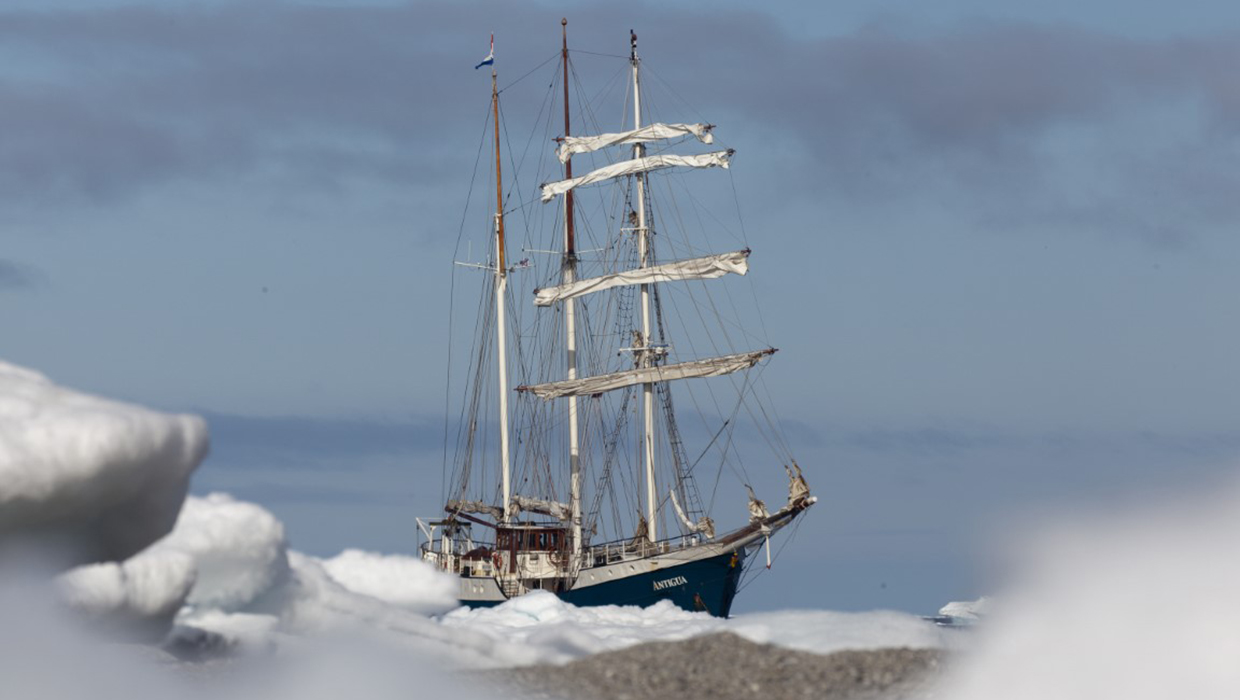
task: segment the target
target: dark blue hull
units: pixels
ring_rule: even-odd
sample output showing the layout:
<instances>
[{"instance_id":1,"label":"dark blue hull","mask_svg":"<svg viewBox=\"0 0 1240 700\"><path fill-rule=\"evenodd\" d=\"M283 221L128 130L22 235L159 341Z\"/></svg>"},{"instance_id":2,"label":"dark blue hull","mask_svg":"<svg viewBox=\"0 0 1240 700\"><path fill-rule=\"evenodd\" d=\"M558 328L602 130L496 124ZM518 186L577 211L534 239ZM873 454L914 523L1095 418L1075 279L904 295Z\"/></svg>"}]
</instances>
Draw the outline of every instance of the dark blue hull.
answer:
<instances>
[{"instance_id":1,"label":"dark blue hull","mask_svg":"<svg viewBox=\"0 0 1240 700\"><path fill-rule=\"evenodd\" d=\"M707 612L718 617L727 617L737 591L745 559L744 551L740 550L682 564L657 571L638 574L586 587L572 589L558 594L564 601L578 606L623 605L650 606L661 600L669 600L685 610Z\"/></svg>"},{"instance_id":2,"label":"dark blue hull","mask_svg":"<svg viewBox=\"0 0 1240 700\"><path fill-rule=\"evenodd\" d=\"M556 592L557 596L566 602L578 606L618 605L647 607L665 599L686 610L706 612L717 617L727 617L737 591L745 561L745 551L740 550L664 568L654 572L639 573L593 585ZM461 600L463 604L472 607L490 607L504 601Z\"/></svg>"}]
</instances>

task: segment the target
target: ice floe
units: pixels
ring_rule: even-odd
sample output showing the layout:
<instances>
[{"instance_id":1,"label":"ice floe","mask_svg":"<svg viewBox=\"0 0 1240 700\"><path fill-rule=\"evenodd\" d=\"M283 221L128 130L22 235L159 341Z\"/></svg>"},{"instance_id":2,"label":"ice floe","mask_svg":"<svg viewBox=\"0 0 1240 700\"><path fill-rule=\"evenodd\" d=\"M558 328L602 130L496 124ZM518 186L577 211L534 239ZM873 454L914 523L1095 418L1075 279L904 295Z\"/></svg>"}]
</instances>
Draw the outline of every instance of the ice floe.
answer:
<instances>
[{"instance_id":1,"label":"ice floe","mask_svg":"<svg viewBox=\"0 0 1240 700\"><path fill-rule=\"evenodd\" d=\"M434 614L446 612L458 606L457 594L459 582L453 577L440 574L417 558L399 555L385 555L348 548L338 556L321 562L328 574L339 583L353 592L371 596L393 605L423 614Z\"/></svg>"}]
</instances>

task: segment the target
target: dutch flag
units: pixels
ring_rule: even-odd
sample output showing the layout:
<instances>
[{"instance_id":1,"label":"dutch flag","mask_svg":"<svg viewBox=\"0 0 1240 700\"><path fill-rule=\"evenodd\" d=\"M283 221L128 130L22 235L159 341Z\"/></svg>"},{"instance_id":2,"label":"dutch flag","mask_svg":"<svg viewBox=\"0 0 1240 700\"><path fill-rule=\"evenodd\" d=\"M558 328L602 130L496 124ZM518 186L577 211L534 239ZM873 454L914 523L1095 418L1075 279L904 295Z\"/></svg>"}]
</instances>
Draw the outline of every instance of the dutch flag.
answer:
<instances>
[{"instance_id":1,"label":"dutch flag","mask_svg":"<svg viewBox=\"0 0 1240 700\"><path fill-rule=\"evenodd\" d=\"M480 63L475 66L475 70L485 66L494 64L494 37L492 32L490 43L490 52Z\"/></svg>"}]
</instances>

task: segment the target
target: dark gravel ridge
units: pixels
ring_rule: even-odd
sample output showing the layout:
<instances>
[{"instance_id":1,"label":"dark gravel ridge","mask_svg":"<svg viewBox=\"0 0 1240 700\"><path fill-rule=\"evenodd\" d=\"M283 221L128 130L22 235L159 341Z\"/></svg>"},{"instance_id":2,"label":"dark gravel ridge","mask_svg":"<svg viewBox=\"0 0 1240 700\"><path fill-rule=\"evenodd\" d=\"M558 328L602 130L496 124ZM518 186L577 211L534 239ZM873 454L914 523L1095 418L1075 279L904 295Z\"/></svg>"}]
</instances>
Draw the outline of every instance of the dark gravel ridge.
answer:
<instances>
[{"instance_id":1,"label":"dark gravel ridge","mask_svg":"<svg viewBox=\"0 0 1240 700\"><path fill-rule=\"evenodd\" d=\"M562 666L538 666L487 672L486 681L533 700L794 700L798 698L864 700L910 700L933 697L934 683L939 677L948 653L935 649L888 649L839 652L823 655L752 642L732 633L719 633L671 642L651 642L621 650L597 654Z\"/></svg>"}]
</instances>

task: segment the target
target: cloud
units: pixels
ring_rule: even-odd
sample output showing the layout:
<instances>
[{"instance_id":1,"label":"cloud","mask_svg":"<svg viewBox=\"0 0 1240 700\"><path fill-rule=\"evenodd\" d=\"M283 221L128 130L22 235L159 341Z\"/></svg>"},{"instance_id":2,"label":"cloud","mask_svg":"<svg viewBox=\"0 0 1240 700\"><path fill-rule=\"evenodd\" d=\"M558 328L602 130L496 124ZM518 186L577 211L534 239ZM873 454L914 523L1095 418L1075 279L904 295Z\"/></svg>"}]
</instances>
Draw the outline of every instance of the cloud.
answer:
<instances>
[{"instance_id":1,"label":"cloud","mask_svg":"<svg viewBox=\"0 0 1240 700\"><path fill-rule=\"evenodd\" d=\"M42 286L47 283L47 275L35 267L19 262L0 258L0 291L10 291L30 289Z\"/></svg>"},{"instance_id":2,"label":"cloud","mask_svg":"<svg viewBox=\"0 0 1240 700\"><path fill-rule=\"evenodd\" d=\"M778 169L805 177L783 191L810 206L827 196L844 206L872 207L873 200L924 197L956 212L978 228L1110 230L1162 245L1179 245L1199 227L1229 222L1237 216L1235 160L1228 155L1240 128L1240 91L1225 68L1240 59L1240 42L1233 34L1166 39L1127 38L1072 26L977 22L919 32L882 24L823 38L794 38L769 15L736 9L699 13L650 5L640 7L642 45L653 93L670 83L722 127L721 138L744 134L741 151L760 172ZM211 182L257 176L288 187L330 189L361 178L432 188L470 168L473 145L485 119L485 79L471 69L486 47L476 19L484 9L504 31L498 39L502 78L511 81L555 52L559 17L501 3L457 4L439 1L397 6L324 6L253 3L0 13L0 40L24 60L0 70L0 129L10 136L0 146L0 197L15 201L116 200L168 182ZM574 9L570 40L585 71L603 53L623 54L633 10L594 6ZM520 139L538 105L506 93Z\"/></svg>"},{"instance_id":3,"label":"cloud","mask_svg":"<svg viewBox=\"0 0 1240 700\"><path fill-rule=\"evenodd\" d=\"M952 216L953 224L978 230L1024 233L1052 231L1091 232L1138 240L1163 248L1180 248L1202 229L1226 230L1240 214L1233 192L1240 183L1234 154L1240 114L1240 91L1223 68L1240 59L1240 35L1218 34L1165 39L1125 37L1063 24L968 22L944 29L920 31L882 22L853 32L813 39L794 39L761 14L715 13L692 33L676 22L658 24L648 45L672 45L695 60L654 60L662 76L648 83L688 86L685 98L722 125L717 135L726 140L743 131L737 163L749 166L756 150L769 149L779 175L781 201L818 210L825 197L836 213L873 212L878 205L925 203Z\"/></svg>"},{"instance_id":4,"label":"cloud","mask_svg":"<svg viewBox=\"0 0 1240 700\"><path fill-rule=\"evenodd\" d=\"M5 145L0 150L0 196L111 200L169 180L212 180L268 172L303 184L331 171L337 179L359 174L424 182L435 170L420 162L441 140L429 127L451 125L457 102L450 95L456 85L420 28L430 13L416 8L331 8L264 5L226 6L216 9L133 7L80 11L0 13L0 36L38 68L6 70L0 83Z\"/></svg>"},{"instance_id":5,"label":"cloud","mask_svg":"<svg viewBox=\"0 0 1240 700\"><path fill-rule=\"evenodd\" d=\"M1174 238L1183 224L1228 222L1240 214L1232 196L1236 183L1234 151L1240 104L1234 82L1220 77L1218 65L1232 65L1240 55L1240 40L1234 35L1203 36L1173 40L1133 39L1062 25L974 23L922 35L877 26L851 34L798 43L772 30L744 33L751 41L739 52L705 51L712 69L697 77L690 66L677 66L672 81L705 80L704 91L742 111L743 117L795 135L788 138L813 161L813 186L847 198L885 199L926 192L947 206L963 209L981 226L1022 224L1126 231L1155 242Z\"/></svg>"}]
</instances>

